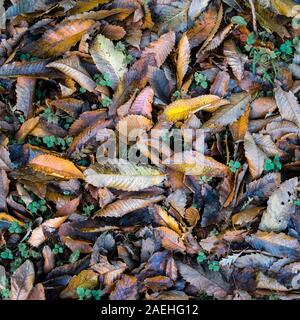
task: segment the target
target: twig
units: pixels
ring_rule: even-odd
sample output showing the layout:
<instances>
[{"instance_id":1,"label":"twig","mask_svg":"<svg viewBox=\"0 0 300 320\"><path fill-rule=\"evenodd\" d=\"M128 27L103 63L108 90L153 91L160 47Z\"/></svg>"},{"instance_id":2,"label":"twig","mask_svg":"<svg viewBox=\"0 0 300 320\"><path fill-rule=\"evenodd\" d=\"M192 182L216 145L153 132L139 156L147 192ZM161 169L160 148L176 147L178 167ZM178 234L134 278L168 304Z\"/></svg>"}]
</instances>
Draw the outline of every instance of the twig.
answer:
<instances>
[{"instance_id":1,"label":"twig","mask_svg":"<svg viewBox=\"0 0 300 320\"><path fill-rule=\"evenodd\" d=\"M255 7L253 1L254 0L249 0L249 1L251 8L253 20L253 29L255 32L256 34L257 32L257 27L256 16L256 12Z\"/></svg>"}]
</instances>

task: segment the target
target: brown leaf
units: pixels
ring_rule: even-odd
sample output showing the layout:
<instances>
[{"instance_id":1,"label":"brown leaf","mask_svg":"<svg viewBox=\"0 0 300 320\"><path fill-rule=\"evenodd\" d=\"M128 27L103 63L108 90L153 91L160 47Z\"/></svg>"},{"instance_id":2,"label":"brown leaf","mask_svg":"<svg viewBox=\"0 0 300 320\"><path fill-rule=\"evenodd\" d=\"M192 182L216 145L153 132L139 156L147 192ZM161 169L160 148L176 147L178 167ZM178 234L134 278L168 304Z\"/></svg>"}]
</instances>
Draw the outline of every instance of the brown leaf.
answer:
<instances>
[{"instance_id":1,"label":"brown leaf","mask_svg":"<svg viewBox=\"0 0 300 320\"><path fill-rule=\"evenodd\" d=\"M55 177L67 180L72 179L82 179L84 178L82 173L71 161L51 155L40 155L29 161L29 165L33 170L44 173L44 174Z\"/></svg>"},{"instance_id":2,"label":"brown leaf","mask_svg":"<svg viewBox=\"0 0 300 320\"><path fill-rule=\"evenodd\" d=\"M26 260L15 272L12 276L11 281L10 300L27 300L33 287L34 282L35 278L35 273L33 264L30 260Z\"/></svg>"},{"instance_id":3,"label":"brown leaf","mask_svg":"<svg viewBox=\"0 0 300 320\"><path fill-rule=\"evenodd\" d=\"M124 275L121 280L118 280L115 288L111 293L109 297L109 300L136 300L138 295L138 282L136 277L134 276Z\"/></svg>"}]
</instances>

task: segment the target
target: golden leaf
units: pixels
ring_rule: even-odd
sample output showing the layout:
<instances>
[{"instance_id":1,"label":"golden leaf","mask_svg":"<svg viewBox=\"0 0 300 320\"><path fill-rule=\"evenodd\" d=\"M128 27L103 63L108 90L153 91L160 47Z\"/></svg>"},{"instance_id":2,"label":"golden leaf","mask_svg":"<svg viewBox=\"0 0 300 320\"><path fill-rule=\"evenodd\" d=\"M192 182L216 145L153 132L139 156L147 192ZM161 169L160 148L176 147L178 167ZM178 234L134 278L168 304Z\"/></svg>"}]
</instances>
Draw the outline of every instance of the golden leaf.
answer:
<instances>
[{"instance_id":1,"label":"golden leaf","mask_svg":"<svg viewBox=\"0 0 300 320\"><path fill-rule=\"evenodd\" d=\"M84 177L82 173L71 161L64 159L51 155L40 155L30 160L28 166L37 171L38 171L50 176L56 177L68 180L71 179L83 179Z\"/></svg>"},{"instance_id":2,"label":"golden leaf","mask_svg":"<svg viewBox=\"0 0 300 320\"><path fill-rule=\"evenodd\" d=\"M135 164L123 159L108 159L110 160L103 161L89 167L84 173L85 177L85 181L97 187L106 187L126 191L138 191L153 186L161 184L166 176L158 170L149 166L143 166Z\"/></svg>"},{"instance_id":3,"label":"golden leaf","mask_svg":"<svg viewBox=\"0 0 300 320\"><path fill-rule=\"evenodd\" d=\"M250 112L250 106L248 105L245 113L237 120L230 125L230 129L233 137L233 140L236 141L243 140L245 134L248 129L249 116Z\"/></svg>"},{"instance_id":4,"label":"golden leaf","mask_svg":"<svg viewBox=\"0 0 300 320\"><path fill-rule=\"evenodd\" d=\"M94 20L75 20L73 21L65 21L58 25L53 29L48 30L43 34L42 38L35 42L33 45L31 44L24 48L23 50L33 55L41 57L51 57L59 55L65 52L81 40L82 36L94 25Z\"/></svg>"},{"instance_id":5,"label":"golden leaf","mask_svg":"<svg viewBox=\"0 0 300 320\"><path fill-rule=\"evenodd\" d=\"M161 207L157 205L155 205L154 208L155 211L154 212L157 218L159 225L168 227L169 228L173 230L180 235L182 235L182 232L179 226L179 223Z\"/></svg>"},{"instance_id":6,"label":"golden leaf","mask_svg":"<svg viewBox=\"0 0 300 320\"><path fill-rule=\"evenodd\" d=\"M180 99L175 101L169 105L165 108L164 113L168 121L176 121L185 119L190 113L194 113L201 110L209 112L213 112L221 106L230 103L226 100L221 99L215 95L204 95L189 99Z\"/></svg>"},{"instance_id":7,"label":"golden leaf","mask_svg":"<svg viewBox=\"0 0 300 320\"><path fill-rule=\"evenodd\" d=\"M228 174L229 170L227 166L215 160L211 157L207 156L195 151L186 151L181 153L177 153L172 157L164 161L164 165L165 164L173 169L184 173L187 175L196 175L217 176L223 176Z\"/></svg>"},{"instance_id":8,"label":"golden leaf","mask_svg":"<svg viewBox=\"0 0 300 320\"><path fill-rule=\"evenodd\" d=\"M68 285L60 294L60 298L65 299L76 299L78 298L77 291L76 293L77 288L89 289L91 290L95 288L97 286L98 282L98 274L91 270L83 270L77 275L73 276Z\"/></svg>"},{"instance_id":9,"label":"golden leaf","mask_svg":"<svg viewBox=\"0 0 300 320\"><path fill-rule=\"evenodd\" d=\"M3 212L1 212L0 215L0 220L3 221L12 222L16 222L20 225L22 225L20 226L24 225L24 222L23 222L8 214Z\"/></svg>"},{"instance_id":10,"label":"golden leaf","mask_svg":"<svg viewBox=\"0 0 300 320\"><path fill-rule=\"evenodd\" d=\"M182 83L188 69L189 64L190 60L190 49L189 42L188 38L186 34L183 34L178 45L178 53L176 66L177 68L177 85L178 89L180 89L182 85Z\"/></svg>"}]
</instances>

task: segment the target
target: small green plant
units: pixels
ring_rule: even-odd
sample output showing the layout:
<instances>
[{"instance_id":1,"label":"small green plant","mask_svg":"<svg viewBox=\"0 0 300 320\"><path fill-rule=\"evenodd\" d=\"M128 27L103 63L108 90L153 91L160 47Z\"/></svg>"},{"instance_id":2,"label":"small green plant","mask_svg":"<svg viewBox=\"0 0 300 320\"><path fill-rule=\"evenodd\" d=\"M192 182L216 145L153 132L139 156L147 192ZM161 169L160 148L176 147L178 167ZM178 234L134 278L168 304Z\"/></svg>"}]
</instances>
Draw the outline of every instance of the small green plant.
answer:
<instances>
[{"instance_id":1,"label":"small green plant","mask_svg":"<svg viewBox=\"0 0 300 320\"><path fill-rule=\"evenodd\" d=\"M19 55L19 59L22 61L34 62L38 60L38 58L30 55L29 53L22 53Z\"/></svg>"},{"instance_id":2,"label":"small green plant","mask_svg":"<svg viewBox=\"0 0 300 320\"><path fill-rule=\"evenodd\" d=\"M287 63L291 63L294 56L295 50L295 49L299 44L299 38L297 37L295 37L291 40L286 40L285 42L281 44L279 48L278 53L279 54L281 59Z\"/></svg>"},{"instance_id":3,"label":"small green plant","mask_svg":"<svg viewBox=\"0 0 300 320\"><path fill-rule=\"evenodd\" d=\"M60 137L52 136L44 136L42 139L42 141L48 148L59 147L63 150L67 150L65 149L72 143L73 139L72 137L68 137L64 139Z\"/></svg>"},{"instance_id":4,"label":"small green plant","mask_svg":"<svg viewBox=\"0 0 300 320\"><path fill-rule=\"evenodd\" d=\"M21 116L18 116L18 120L20 124L23 124L25 121L25 117L23 115L19 115Z\"/></svg>"},{"instance_id":5,"label":"small green plant","mask_svg":"<svg viewBox=\"0 0 300 320\"><path fill-rule=\"evenodd\" d=\"M72 253L69 258L69 262L72 263L76 262L76 260L77 262L80 256L80 252L81 251L77 250L73 252Z\"/></svg>"},{"instance_id":6,"label":"small green plant","mask_svg":"<svg viewBox=\"0 0 300 320\"><path fill-rule=\"evenodd\" d=\"M59 120L59 117L51 110L53 109L47 108L41 113L41 117L42 117L46 119L48 123L57 124L58 124Z\"/></svg>"},{"instance_id":7,"label":"small green plant","mask_svg":"<svg viewBox=\"0 0 300 320\"><path fill-rule=\"evenodd\" d=\"M207 257L204 251L200 251L198 254L197 258L197 262L200 263L204 262L207 258Z\"/></svg>"},{"instance_id":8,"label":"small green plant","mask_svg":"<svg viewBox=\"0 0 300 320\"><path fill-rule=\"evenodd\" d=\"M268 172L271 171L279 172L282 168L282 164L278 155L276 155L273 159L273 160L268 158L268 159L265 160L264 166L264 170Z\"/></svg>"},{"instance_id":9,"label":"small green plant","mask_svg":"<svg viewBox=\"0 0 300 320\"><path fill-rule=\"evenodd\" d=\"M125 56L124 62L125 64L129 64L133 62L134 58L131 54L129 54L125 46L122 42L119 41L115 46L115 47L117 50L122 52Z\"/></svg>"},{"instance_id":10,"label":"small green plant","mask_svg":"<svg viewBox=\"0 0 300 320\"><path fill-rule=\"evenodd\" d=\"M199 72L195 72L194 75L194 79L197 85L200 85L202 88L207 89L208 87L208 83L206 75L203 74Z\"/></svg>"},{"instance_id":11,"label":"small green plant","mask_svg":"<svg viewBox=\"0 0 300 320\"><path fill-rule=\"evenodd\" d=\"M237 25L240 26L247 26L247 23L245 19L241 16L233 16L231 19L231 21L232 23Z\"/></svg>"},{"instance_id":12,"label":"small green plant","mask_svg":"<svg viewBox=\"0 0 300 320\"><path fill-rule=\"evenodd\" d=\"M219 266L219 262L214 260L215 261L210 261L208 262L208 266L209 270L216 272L218 272L220 268Z\"/></svg>"},{"instance_id":13,"label":"small green plant","mask_svg":"<svg viewBox=\"0 0 300 320\"><path fill-rule=\"evenodd\" d=\"M23 261L22 258L18 257L14 259L10 264L10 268L11 272L15 272L21 265Z\"/></svg>"},{"instance_id":14,"label":"small green plant","mask_svg":"<svg viewBox=\"0 0 300 320\"><path fill-rule=\"evenodd\" d=\"M241 163L238 161L236 161L230 160L228 164L228 165L230 169L233 173L236 173L239 168L241 167Z\"/></svg>"},{"instance_id":15,"label":"small green plant","mask_svg":"<svg viewBox=\"0 0 300 320\"><path fill-rule=\"evenodd\" d=\"M198 179L199 183L201 184L205 184L210 182L211 180L212 182L213 177L208 177L210 176L202 175L204 176L200 176Z\"/></svg>"},{"instance_id":16,"label":"small green plant","mask_svg":"<svg viewBox=\"0 0 300 320\"><path fill-rule=\"evenodd\" d=\"M6 248L5 249L5 250L0 253L0 258L7 260L13 260L14 258L13 253L10 249Z\"/></svg>"},{"instance_id":17,"label":"small green plant","mask_svg":"<svg viewBox=\"0 0 300 320\"><path fill-rule=\"evenodd\" d=\"M27 209L29 211L33 214L35 214L39 211L42 212L42 213L47 211L46 201L44 199L40 199L36 201L32 201L32 202L28 204Z\"/></svg>"},{"instance_id":18,"label":"small green plant","mask_svg":"<svg viewBox=\"0 0 300 320\"><path fill-rule=\"evenodd\" d=\"M76 290L76 292L78 296L79 300L90 300L92 299L97 300L101 300L102 294L103 296L103 291L99 289L97 290L83 289L85 288L79 287Z\"/></svg>"},{"instance_id":19,"label":"small green plant","mask_svg":"<svg viewBox=\"0 0 300 320\"><path fill-rule=\"evenodd\" d=\"M294 201L294 203L296 206L300 206L300 199L298 199Z\"/></svg>"},{"instance_id":20,"label":"small green plant","mask_svg":"<svg viewBox=\"0 0 300 320\"><path fill-rule=\"evenodd\" d=\"M215 228L213 228L210 232L210 236L217 236L219 233L219 231Z\"/></svg>"},{"instance_id":21,"label":"small green plant","mask_svg":"<svg viewBox=\"0 0 300 320\"><path fill-rule=\"evenodd\" d=\"M93 205L88 205L83 207L83 211L85 216L90 216L92 212L95 208L95 206Z\"/></svg>"},{"instance_id":22,"label":"small green plant","mask_svg":"<svg viewBox=\"0 0 300 320\"><path fill-rule=\"evenodd\" d=\"M2 290L0 290L0 295L2 298L3 299L8 299L10 294L9 285L9 284L8 280L6 276L2 276L0 279L0 287L2 287Z\"/></svg>"},{"instance_id":23,"label":"small green plant","mask_svg":"<svg viewBox=\"0 0 300 320\"><path fill-rule=\"evenodd\" d=\"M268 300L275 301L279 300L281 299L277 296L279 295L273 294L269 296L268 299Z\"/></svg>"},{"instance_id":24,"label":"small green plant","mask_svg":"<svg viewBox=\"0 0 300 320\"><path fill-rule=\"evenodd\" d=\"M26 258L28 258L30 256L27 245L24 243L19 243L18 245L18 249L20 253L21 257Z\"/></svg>"},{"instance_id":25,"label":"small green plant","mask_svg":"<svg viewBox=\"0 0 300 320\"><path fill-rule=\"evenodd\" d=\"M23 230L21 226L20 226L18 222L15 221L11 223L8 230L11 234L19 234L23 232Z\"/></svg>"},{"instance_id":26,"label":"small green plant","mask_svg":"<svg viewBox=\"0 0 300 320\"><path fill-rule=\"evenodd\" d=\"M109 107L111 105L112 101L110 98L105 96L102 100L101 103L102 106L105 107Z\"/></svg>"},{"instance_id":27,"label":"small green plant","mask_svg":"<svg viewBox=\"0 0 300 320\"><path fill-rule=\"evenodd\" d=\"M94 78L97 84L101 86L106 86L110 87L114 84L113 83L110 78L110 75L105 73L104 75L103 73L103 76L97 73L97 74L94 75Z\"/></svg>"},{"instance_id":28,"label":"small green plant","mask_svg":"<svg viewBox=\"0 0 300 320\"><path fill-rule=\"evenodd\" d=\"M172 95L173 98L177 100L178 99L182 98L182 94L180 90L176 90Z\"/></svg>"},{"instance_id":29,"label":"small green plant","mask_svg":"<svg viewBox=\"0 0 300 320\"><path fill-rule=\"evenodd\" d=\"M87 92L87 90L85 88L81 87L80 86L79 91L82 95L83 94Z\"/></svg>"},{"instance_id":30,"label":"small green plant","mask_svg":"<svg viewBox=\"0 0 300 320\"><path fill-rule=\"evenodd\" d=\"M64 246L61 244L55 244L55 245L52 251L55 255L62 254L64 251Z\"/></svg>"}]
</instances>

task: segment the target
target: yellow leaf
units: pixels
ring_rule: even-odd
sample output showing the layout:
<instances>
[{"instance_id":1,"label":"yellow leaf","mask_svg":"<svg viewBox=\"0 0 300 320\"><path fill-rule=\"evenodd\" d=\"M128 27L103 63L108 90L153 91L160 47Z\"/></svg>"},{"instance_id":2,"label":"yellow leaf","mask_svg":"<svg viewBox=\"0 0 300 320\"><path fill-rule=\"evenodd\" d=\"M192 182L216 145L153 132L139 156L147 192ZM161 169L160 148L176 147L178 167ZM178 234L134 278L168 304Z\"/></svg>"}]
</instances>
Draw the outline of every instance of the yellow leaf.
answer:
<instances>
[{"instance_id":1,"label":"yellow leaf","mask_svg":"<svg viewBox=\"0 0 300 320\"><path fill-rule=\"evenodd\" d=\"M97 286L98 282L98 274L91 270L83 270L77 275L72 277L72 278L68 284L68 285L60 294L60 298L65 299L77 299L78 297L77 293L76 292L77 288L89 289L91 290L95 288Z\"/></svg>"},{"instance_id":2,"label":"yellow leaf","mask_svg":"<svg viewBox=\"0 0 300 320\"><path fill-rule=\"evenodd\" d=\"M181 88L184 77L188 69L189 64L190 60L190 49L189 42L188 38L186 34L183 34L178 46L178 54L176 66L177 66L177 86L179 90Z\"/></svg>"},{"instance_id":3,"label":"yellow leaf","mask_svg":"<svg viewBox=\"0 0 300 320\"><path fill-rule=\"evenodd\" d=\"M271 0L271 6L280 14L289 17L293 17L299 13L300 11L300 5L298 5L292 0Z\"/></svg>"},{"instance_id":4,"label":"yellow leaf","mask_svg":"<svg viewBox=\"0 0 300 320\"><path fill-rule=\"evenodd\" d=\"M29 161L29 166L36 171L38 171L50 176L56 177L68 180L71 179L83 179L84 177L82 173L71 161L64 159L51 155L40 155Z\"/></svg>"},{"instance_id":5,"label":"yellow leaf","mask_svg":"<svg viewBox=\"0 0 300 320\"><path fill-rule=\"evenodd\" d=\"M22 225L20 226L24 225L24 222L21 221L6 213L0 213L0 220L5 221L12 222L16 222L20 225Z\"/></svg>"},{"instance_id":6,"label":"yellow leaf","mask_svg":"<svg viewBox=\"0 0 300 320\"><path fill-rule=\"evenodd\" d=\"M238 141L243 139L245 134L248 129L249 116L250 112L250 107L248 104L246 111L237 121L233 122L230 126L230 128L233 138L234 141Z\"/></svg>"},{"instance_id":7,"label":"yellow leaf","mask_svg":"<svg viewBox=\"0 0 300 320\"><path fill-rule=\"evenodd\" d=\"M95 165L90 166L84 173L85 177L85 181L97 187L106 187L126 191L136 191L160 184L164 180L166 176L158 170L149 166L143 166L135 164L123 159L109 159L109 160L100 162Z\"/></svg>"},{"instance_id":8,"label":"yellow leaf","mask_svg":"<svg viewBox=\"0 0 300 320\"><path fill-rule=\"evenodd\" d=\"M25 48L23 50L36 56L43 57L51 57L59 55L67 51L79 41L80 41L83 35L93 26L94 22L93 20L75 20L73 21L69 21L63 22L54 28L47 31L43 34L42 38L37 41L32 45L32 43Z\"/></svg>"},{"instance_id":9,"label":"yellow leaf","mask_svg":"<svg viewBox=\"0 0 300 320\"><path fill-rule=\"evenodd\" d=\"M190 113L194 113L200 110L203 110L209 112L213 112L221 106L230 103L226 100L221 99L215 95L204 95L189 99L180 99L175 101L166 107L164 113L168 121L176 121L185 119Z\"/></svg>"},{"instance_id":10,"label":"yellow leaf","mask_svg":"<svg viewBox=\"0 0 300 320\"><path fill-rule=\"evenodd\" d=\"M172 157L164 161L164 165L165 164L173 169L184 173L187 175L195 175L216 176L222 176L227 175L229 171L227 166L215 160L211 157L207 156L195 151L186 151L181 153L177 153Z\"/></svg>"},{"instance_id":11,"label":"yellow leaf","mask_svg":"<svg viewBox=\"0 0 300 320\"><path fill-rule=\"evenodd\" d=\"M155 215L157 218L159 225L168 227L169 228L173 230L180 235L182 235L182 232L179 226L179 223L161 207L157 205L155 205L155 212L154 210Z\"/></svg>"}]
</instances>

